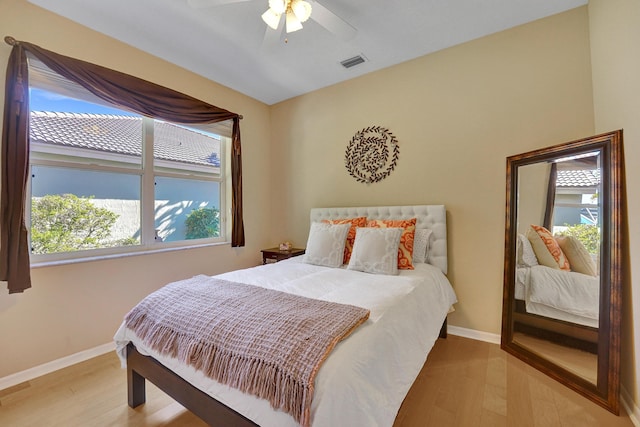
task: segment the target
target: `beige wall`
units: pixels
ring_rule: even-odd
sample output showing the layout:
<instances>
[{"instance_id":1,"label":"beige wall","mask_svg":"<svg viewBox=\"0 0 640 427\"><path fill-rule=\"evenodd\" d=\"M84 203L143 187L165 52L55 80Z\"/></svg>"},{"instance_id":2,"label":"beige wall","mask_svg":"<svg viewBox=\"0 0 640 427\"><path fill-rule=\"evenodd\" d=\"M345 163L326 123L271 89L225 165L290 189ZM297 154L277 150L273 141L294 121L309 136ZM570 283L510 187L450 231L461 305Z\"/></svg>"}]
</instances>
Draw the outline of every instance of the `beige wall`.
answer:
<instances>
[{"instance_id":1,"label":"beige wall","mask_svg":"<svg viewBox=\"0 0 640 427\"><path fill-rule=\"evenodd\" d=\"M591 135L594 131L587 8L580 8L445 50L275 105L272 109L272 159L280 165L274 172L273 183L283 190L274 193L275 232L302 246L307 237L309 209L313 207L444 203L448 211L450 278L460 300L450 318L450 325L499 334L502 308L506 156ZM396 168L386 180L370 185L360 184L348 175L344 165L345 148L356 131L371 125L385 126L398 138L401 156Z\"/></svg>"},{"instance_id":2,"label":"beige wall","mask_svg":"<svg viewBox=\"0 0 640 427\"><path fill-rule=\"evenodd\" d=\"M638 164L640 157L640 56L638 45L640 38L640 2L636 0L591 0L589 6L595 122L597 133L617 129L624 129L624 152L626 164L626 185L628 221L629 261L629 270L623 295L622 377L623 393L628 393L627 399L635 402L635 420L640 420L638 409L640 398L638 379L640 371L640 291L640 198L640 171Z\"/></svg>"},{"instance_id":3,"label":"beige wall","mask_svg":"<svg viewBox=\"0 0 640 427\"><path fill-rule=\"evenodd\" d=\"M543 225L547 201L549 178L551 167L550 163L536 163L518 167L518 195L526 195L526 197L519 197L517 201L517 216L518 220L516 226L517 232L526 235L531 225Z\"/></svg>"},{"instance_id":4,"label":"beige wall","mask_svg":"<svg viewBox=\"0 0 640 427\"><path fill-rule=\"evenodd\" d=\"M260 263L260 248L274 243L267 232L270 221L270 188L264 177L270 175L269 149L266 136L270 131L269 107L263 104L161 60L32 5L24 0L2 0L0 11L0 25L2 36L9 35L60 53L86 60L137 76L191 95L245 116L241 126L242 131L247 247L233 250L229 245L37 269L32 272L33 288L23 294L8 295L4 283L0 293L0 378L44 363L110 342L124 314L142 297L170 280L193 276L198 273L211 274ZM5 70L11 47L0 42L0 99L4 99Z\"/></svg>"}]
</instances>

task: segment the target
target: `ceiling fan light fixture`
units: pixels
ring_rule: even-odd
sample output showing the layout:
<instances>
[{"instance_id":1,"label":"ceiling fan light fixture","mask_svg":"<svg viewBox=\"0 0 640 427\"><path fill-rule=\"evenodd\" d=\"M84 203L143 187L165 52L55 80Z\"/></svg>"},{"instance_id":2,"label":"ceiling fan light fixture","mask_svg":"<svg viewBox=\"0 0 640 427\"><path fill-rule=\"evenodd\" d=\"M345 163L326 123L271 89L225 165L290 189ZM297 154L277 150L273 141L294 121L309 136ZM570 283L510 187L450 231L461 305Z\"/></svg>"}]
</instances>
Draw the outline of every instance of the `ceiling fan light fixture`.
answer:
<instances>
[{"instance_id":1,"label":"ceiling fan light fixture","mask_svg":"<svg viewBox=\"0 0 640 427\"><path fill-rule=\"evenodd\" d=\"M311 4L306 1L302 0L292 0L290 4L291 9L297 18L300 22L304 22L308 20L311 14L312 10Z\"/></svg>"},{"instance_id":2,"label":"ceiling fan light fixture","mask_svg":"<svg viewBox=\"0 0 640 427\"><path fill-rule=\"evenodd\" d=\"M284 13L287 9L287 8L289 1L287 0L269 0L268 4L269 4L270 9L271 9L276 13L280 15Z\"/></svg>"},{"instance_id":3,"label":"ceiling fan light fixture","mask_svg":"<svg viewBox=\"0 0 640 427\"><path fill-rule=\"evenodd\" d=\"M281 16L282 15L274 11L274 9L270 8L267 11L262 14L262 18L265 23L271 28L275 30L278 28Z\"/></svg>"},{"instance_id":4,"label":"ceiling fan light fixture","mask_svg":"<svg viewBox=\"0 0 640 427\"><path fill-rule=\"evenodd\" d=\"M286 32L289 33L297 31L303 28L303 27L300 21L292 11L287 11L286 16Z\"/></svg>"}]
</instances>

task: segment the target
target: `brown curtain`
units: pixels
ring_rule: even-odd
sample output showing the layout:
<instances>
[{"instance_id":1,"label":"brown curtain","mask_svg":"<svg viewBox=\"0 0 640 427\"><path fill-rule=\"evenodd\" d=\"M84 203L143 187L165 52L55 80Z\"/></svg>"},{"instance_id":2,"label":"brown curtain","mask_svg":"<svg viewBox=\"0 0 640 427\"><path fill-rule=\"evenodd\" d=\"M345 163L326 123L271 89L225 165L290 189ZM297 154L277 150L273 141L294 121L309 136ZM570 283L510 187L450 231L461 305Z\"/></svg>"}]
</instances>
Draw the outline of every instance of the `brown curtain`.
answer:
<instances>
[{"instance_id":1,"label":"brown curtain","mask_svg":"<svg viewBox=\"0 0 640 427\"><path fill-rule=\"evenodd\" d=\"M9 293L21 292L31 287L27 230L24 222L25 188L27 180L29 157L28 124L29 109L28 104L28 75L25 67L20 66L25 54L23 47L18 45L13 48L8 62L5 92L5 105L3 121L2 148L0 220L0 280L7 281Z\"/></svg>"},{"instance_id":2,"label":"brown curtain","mask_svg":"<svg viewBox=\"0 0 640 427\"><path fill-rule=\"evenodd\" d=\"M239 116L233 119L232 142L231 164L232 180L232 247L244 246L245 242L244 235L244 227L242 217L242 173L241 150L240 137ZM238 212L240 212L240 218L236 217Z\"/></svg>"},{"instance_id":3,"label":"brown curtain","mask_svg":"<svg viewBox=\"0 0 640 427\"><path fill-rule=\"evenodd\" d=\"M30 287L29 253L26 228L24 224L25 187L27 179L29 156L28 126L29 120L27 51L55 72L80 85L103 100L127 110L149 117L185 124L204 124L233 119L231 174L232 172L232 230L231 243L233 247L244 246L244 235L242 197L241 145L240 137L239 115L211 105L187 95L123 73L83 61L54 53L27 42L16 41L6 36L5 41L13 46L7 69L4 119L2 141L2 182L0 208L0 280L8 281L9 293L20 292Z\"/></svg>"}]
</instances>

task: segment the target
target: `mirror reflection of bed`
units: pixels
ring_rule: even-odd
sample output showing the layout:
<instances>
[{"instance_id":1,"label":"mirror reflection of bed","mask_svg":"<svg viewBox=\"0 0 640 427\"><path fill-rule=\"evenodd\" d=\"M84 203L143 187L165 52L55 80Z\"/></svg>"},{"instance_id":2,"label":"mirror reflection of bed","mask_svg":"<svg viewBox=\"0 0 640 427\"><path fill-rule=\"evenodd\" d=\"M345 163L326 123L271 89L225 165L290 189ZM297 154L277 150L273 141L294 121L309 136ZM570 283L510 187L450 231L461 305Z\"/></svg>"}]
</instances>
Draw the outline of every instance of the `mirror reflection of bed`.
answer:
<instances>
[{"instance_id":1,"label":"mirror reflection of bed","mask_svg":"<svg viewBox=\"0 0 640 427\"><path fill-rule=\"evenodd\" d=\"M599 151L523 166L518 169L519 179L516 255L517 259L516 271L514 325L514 341L593 383L597 382L597 367L600 284L599 265L601 207L599 202L601 169Z\"/></svg>"}]
</instances>

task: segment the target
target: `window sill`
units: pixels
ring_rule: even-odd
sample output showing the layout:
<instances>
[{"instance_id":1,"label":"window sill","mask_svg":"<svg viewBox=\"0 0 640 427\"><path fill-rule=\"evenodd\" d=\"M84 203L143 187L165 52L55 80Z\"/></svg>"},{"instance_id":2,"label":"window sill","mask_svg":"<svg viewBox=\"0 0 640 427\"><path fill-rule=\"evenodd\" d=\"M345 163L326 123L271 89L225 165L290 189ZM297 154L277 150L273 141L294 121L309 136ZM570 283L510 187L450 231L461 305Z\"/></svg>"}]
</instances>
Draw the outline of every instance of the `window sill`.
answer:
<instances>
[{"instance_id":1,"label":"window sill","mask_svg":"<svg viewBox=\"0 0 640 427\"><path fill-rule=\"evenodd\" d=\"M32 262L30 266L32 269L55 266L89 262L122 258L135 256L146 255L169 252L196 249L200 248L218 246L230 244L231 243L226 241L224 242L211 242L186 246L172 246L160 248L155 248L151 249L147 248L129 252L123 253L106 254L68 259L64 259L45 261Z\"/></svg>"}]
</instances>

